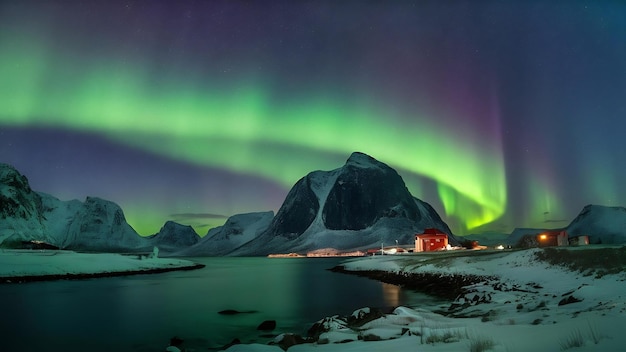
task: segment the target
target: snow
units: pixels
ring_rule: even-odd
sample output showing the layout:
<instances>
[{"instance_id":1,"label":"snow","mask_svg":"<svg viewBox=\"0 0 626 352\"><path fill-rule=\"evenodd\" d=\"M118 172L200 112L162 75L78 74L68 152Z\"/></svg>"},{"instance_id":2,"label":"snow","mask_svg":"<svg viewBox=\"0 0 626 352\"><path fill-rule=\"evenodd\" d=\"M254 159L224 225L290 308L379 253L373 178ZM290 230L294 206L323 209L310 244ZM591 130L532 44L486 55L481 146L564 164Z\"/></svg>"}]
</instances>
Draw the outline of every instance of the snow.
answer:
<instances>
[{"instance_id":1,"label":"snow","mask_svg":"<svg viewBox=\"0 0 626 352\"><path fill-rule=\"evenodd\" d=\"M324 352L345 351L468 351L483 343L491 346L484 351L549 351L570 350L578 352L623 350L626 343L623 327L626 322L626 293L623 289L626 272L609 275L583 274L537 260L536 254L540 248L520 251L463 251L458 253L448 252L424 255L380 256L353 259L343 263L347 270L382 270L395 273L429 273L442 275L459 274L488 276L487 281L467 287L469 292L450 303L465 307L451 310L452 304L417 307L398 307L392 313L368 322L357 328L348 328L342 318L336 316L320 320L328 330L322 333L317 343L295 345L289 348L290 352L320 351ZM226 351L282 351L279 346L255 345L235 345ZM558 303L571 295L580 302L563 305ZM365 307L354 312L351 316L358 317L370 312ZM471 301L474 295L489 298L480 302ZM363 341L375 335L383 341ZM446 316L436 313L446 311Z\"/></svg>"},{"instance_id":2,"label":"snow","mask_svg":"<svg viewBox=\"0 0 626 352\"><path fill-rule=\"evenodd\" d=\"M179 250L175 255L184 256L225 255L237 248L252 241L263 231L267 229L274 216L272 211L266 212L259 212L239 214L229 217L224 225L211 229L204 238L200 239L195 245Z\"/></svg>"},{"instance_id":3,"label":"snow","mask_svg":"<svg viewBox=\"0 0 626 352\"><path fill-rule=\"evenodd\" d=\"M167 258L159 258L152 255L127 255L108 253L79 253L70 251L54 250L39 251L35 250L0 250L0 277L4 281L13 278L36 277L52 275L72 275L115 274L133 272L147 272L166 269L173 270L193 267L197 264L187 260Z\"/></svg>"}]
</instances>

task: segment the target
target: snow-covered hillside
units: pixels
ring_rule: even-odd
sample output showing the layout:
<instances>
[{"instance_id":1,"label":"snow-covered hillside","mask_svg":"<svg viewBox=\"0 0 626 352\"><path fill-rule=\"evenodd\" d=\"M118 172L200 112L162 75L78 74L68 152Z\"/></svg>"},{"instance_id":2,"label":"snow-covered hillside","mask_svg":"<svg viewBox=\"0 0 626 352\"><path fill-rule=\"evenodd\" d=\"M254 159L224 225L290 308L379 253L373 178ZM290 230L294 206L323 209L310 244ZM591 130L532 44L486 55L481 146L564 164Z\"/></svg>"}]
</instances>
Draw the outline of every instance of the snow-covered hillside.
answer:
<instances>
[{"instance_id":1,"label":"snow-covered hillside","mask_svg":"<svg viewBox=\"0 0 626 352\"><path fill-rule=\"evenodd\" d=\"M261 212L241 214L235 215L229 218L223 226L217 227L210 230L205 237L200 240L194 245L178 251L174 255L187 256L214 256L225 255L231 252L254 239L259 233L267 229L274 216L274 212Z\"/></svg>"},{"instance_id":2,"label":"snow-covered hillside","mask_svg":"<svg viewBox=\"0 0 626 352\"><path fill-rule=\"evenodd\" d=\"M567 231L570 236L588 235L591 244L619 244L626 243L626 208L622 207L612 207L596 205L586 205L579 214L567 227Z\"/></svg>"}]
</instances>

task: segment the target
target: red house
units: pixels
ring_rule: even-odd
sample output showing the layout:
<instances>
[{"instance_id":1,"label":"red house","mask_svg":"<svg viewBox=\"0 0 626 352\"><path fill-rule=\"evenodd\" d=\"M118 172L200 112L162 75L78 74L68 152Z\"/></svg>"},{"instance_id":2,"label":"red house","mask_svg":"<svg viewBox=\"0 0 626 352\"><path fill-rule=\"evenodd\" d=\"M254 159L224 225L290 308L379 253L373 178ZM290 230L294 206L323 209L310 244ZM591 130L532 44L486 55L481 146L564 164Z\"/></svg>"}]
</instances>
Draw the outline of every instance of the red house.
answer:
<instances>
[{"instance_id":1,"label":"red house","mask_svg":"<svg viewBox=\"0 0 626 352\"><path fill-rule=\"evenodd\" d=\"M567 232L564 230L553 230L551 231L546 231L541 233L537 235L537 240L540 247L561 246L566 246L569 244Z\"/></svg>"},{"instance_id":2,"label":"red house","mask_svg":"<svg viewBox=\"0 0 626 352\"><path fill-rule=\"evenodd\" d=\"M436 251L446 249L448 245L448 235L441 231L433 228L424 229L424 233L415 235L415 252L421 252Z\"/></svg>"}]
</instances>

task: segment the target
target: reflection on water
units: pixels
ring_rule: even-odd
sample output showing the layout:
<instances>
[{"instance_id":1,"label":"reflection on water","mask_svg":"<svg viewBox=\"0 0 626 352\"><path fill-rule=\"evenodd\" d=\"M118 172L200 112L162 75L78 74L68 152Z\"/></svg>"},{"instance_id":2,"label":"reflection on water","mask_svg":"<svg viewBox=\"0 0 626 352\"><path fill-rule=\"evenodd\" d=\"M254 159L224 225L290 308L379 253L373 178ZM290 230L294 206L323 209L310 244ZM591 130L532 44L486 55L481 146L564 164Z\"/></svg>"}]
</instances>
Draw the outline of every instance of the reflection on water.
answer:
<instances>
[{"instance_id":1,"label":"reflection on water","mask_svg":"<svg viewBox=\"0 0 626 352\"><path fill-rule=\"evenodd\" d=\"M388 306L395 307L401 305L400 295L401 291L400 287L396 285L385 283L381 283L382 285L383 297L385 302Z\"/></svg>"},{"instance_id":2,"label":"reflection on water","mask_svg":"<svg viewBox=\"0 0 626 352\"><path fill-rule=\"evenodd\" d=\"M207 265L203 270L76 281L41 282L16 285L0 285L0 301L5 303L0 321L0 331L12 333L3 335L2 351L18 351L161 351L171 336L177 335L186 340L187 347L198 351L227 344L236 337L245 342L267 343L269 339L259 336L256 327L264 320L277 320L277 333L288 332L304 334L314 321L336 314L347 315L362 307L393 308L399 305L417 306L429 297L361 277L331 272L326 270L340 264L341 258L309 258L287 259L249 258L197 258L193 260ZM216 313L227 308L257 313L225 316Z\"/></svg>"}]
</instances>

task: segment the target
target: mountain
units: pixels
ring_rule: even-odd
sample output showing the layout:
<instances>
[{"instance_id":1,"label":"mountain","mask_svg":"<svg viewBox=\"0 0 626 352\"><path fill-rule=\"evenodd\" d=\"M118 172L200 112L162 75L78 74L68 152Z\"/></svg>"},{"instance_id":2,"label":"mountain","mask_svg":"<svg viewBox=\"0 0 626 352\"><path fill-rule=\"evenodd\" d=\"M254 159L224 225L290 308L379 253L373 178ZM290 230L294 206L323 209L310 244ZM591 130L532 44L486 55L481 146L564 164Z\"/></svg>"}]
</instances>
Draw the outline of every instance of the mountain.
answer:
<instances>
[{"instance_id":1,"label":"mountain","mask_svg":"<svg viewBox=\"0 0 626 352\"><path fill-rule=\"evenodd\" d=\"M414 234L422 231L426 228L437 228L450 235L452 244L457 243L449 228L430 205L412 196L395 170L366 154L354 152L342 167L331 171L313 171L298 181L289 192L283 204L267 228L253 239L230 253L232 255L265 255L270 253L291 252L304 252L321 248L334 248L342 250L377 248L382 245L407 244L414 243Z\"/></svg>"},{"instance_id":2,"label":"mountain","mask_svg":"<svg viewBox=\"0 0 626 352\"><path fill-rule=\"evenodd\" d=\"M12 166L0 163L0 247L11 248L24 248L24 242L39 241L64 249L91 251L104 251L123 252L150 251L155 244L171 244L175 247L178 242L169 235L160 236L155 239L140 237L127 222L122 210L116 203L95 197L87 197L83 203L77 200L62 201L48 194L33 191L30 186L26 177L22 175ZM167 225L163 227L169 229L176 226Z\"/></svg>"},{"instance_id":3,"label":"mountain","mask_svg":"<svg viewBox=\"0 0 626 352\"><path fill-rule=\"evenodd\" d=\"M413 244L415 234L427 228L437 228L450 235L451 245L459 244L448 227L430 205L412 196L395 170L367 155L357 152L350 156L344 166L331 171L314 171L299 180L290 191L275 217L272 211L231 216L223 226L211 230L200 240L192 228L171 222L166 223L158 234L146 238L139 236L126 221L122 209L115 203L91 196L83 202L75 200L65 202L47 194L32 191L26 178L9 165L0 164L0 218L0 247L19 247L25 241L42 241L61 248L97 251L149 251L154 244L175 255L259 255L287 252L306 252L322 248L345 250L377 248L382 245Z\"/></svg>"},{"instance_id":4,"label":"mountain","mask_svg":"<svg viewBox=\"0 0 626 352\"><path fill-rule=\"evenodd\" d=\"M566 228L570 237L582 235L588 235L591 244L621 244L626 243L626 208L622 207L612 207L596 205L586 205L578 215Z\"/></svg>"},{"instance_id":5,"label":"mountain","mask_svg":"<svg viewBox=\"0 0 626 352\"><path fill-rule=\"evenodd\" d=\"M218 256L228 254L257 237L261 232L266 230L274 217L273 211L241 214L235 215L227 219L226 223L222 226L210 229L206 236L199 240L197 244L179 251L174 255L187 256Z\"/></svg>"},{"instance_id":6,"label":"mountain","mask_svg":"<svg viewBox=\"0 0 626 352\"><path fill-rule=\"evenodd\" d=\"M16 169L9 165L5 164L0 164L0 244L4 243L9 244L21 244L22 241L39 240L46 242L50 242L50 238L44 234L46 233L43 223L46 220L43 215L43 206L41 197L29 187L27 178L19 173Z\"/></svg>"},{"instance_id":7,"label":"mountain","mask_svg":"<svg viewBox=\"0 0 626 352\"><path fill-rule=\"evenodd\" d=\"M147 237L152 240L152 244L167 252L172 252L195 245L200 239L200 237L191 226L179 224L172 221L167 221L157 234Z\"/></svg>"}]
</instances>

